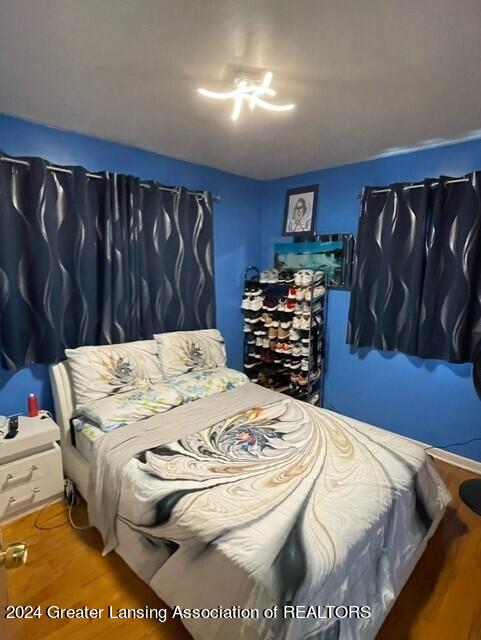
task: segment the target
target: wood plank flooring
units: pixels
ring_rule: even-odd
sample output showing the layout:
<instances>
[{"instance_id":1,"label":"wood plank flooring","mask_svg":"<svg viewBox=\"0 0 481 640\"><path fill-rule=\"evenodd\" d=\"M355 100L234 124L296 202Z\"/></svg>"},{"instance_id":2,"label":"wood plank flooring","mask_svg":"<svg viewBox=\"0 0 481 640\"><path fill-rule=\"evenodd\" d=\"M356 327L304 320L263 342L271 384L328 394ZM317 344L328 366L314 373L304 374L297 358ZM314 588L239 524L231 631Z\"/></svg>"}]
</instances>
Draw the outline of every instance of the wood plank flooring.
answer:
<instances>
[{"instance_id":1,"label":"wood plank flooring","mask_svg":"<svg viewBox=\"0 0 481 640\"><path fill-rule=\"evenodd\" d=\"M444 519L394 606L378 636L378 640L481 640L481 519L460 502L457 492L459 482L474 475L443 463L436 464L454 497ZM147 605L154 608L164 606L155 595L127 566L114 552L102 558L100 538L95 530L76 531L68 525L63 504L54 504L43 511L39 519L40 526L65 525L50 531L38 531L33 525L37 514L32 514L3 527L5 541L23 540L29 544L29 566L9 572L10 602L19 605L31 604L56 605L63 607L118 607L141 608ZM14 621L13 626L13 640L95 640L109 639L118 640L190 640L190 636L176 620L161 625L154 620L50 620L44 616L39 620ZM85 506L73 512L78 525L86 522Z\"/></svg>"}]
</instances>

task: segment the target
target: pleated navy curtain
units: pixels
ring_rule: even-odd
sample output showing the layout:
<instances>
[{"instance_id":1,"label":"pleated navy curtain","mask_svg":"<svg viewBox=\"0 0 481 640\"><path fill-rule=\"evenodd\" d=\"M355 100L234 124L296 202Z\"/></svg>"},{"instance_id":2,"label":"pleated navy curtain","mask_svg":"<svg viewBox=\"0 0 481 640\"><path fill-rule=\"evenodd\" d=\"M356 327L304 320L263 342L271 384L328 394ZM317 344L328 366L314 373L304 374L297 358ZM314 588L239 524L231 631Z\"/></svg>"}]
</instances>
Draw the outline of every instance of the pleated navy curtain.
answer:
<instances>
[{"instance_id":1,"label":"pleated navy curtain","mask_svg":"<svg viewBox=\"0 0 481 640\"><path fill-rule=\"evenodd\" d=\"M215 297L213 263L213 232L212 209L209 194L191 194L181 187L172 193L152 182L142 187L138 178L107 173L100 180L89 177L85 168L69 167L71 173L51 172L46 161L38 158L25 158L29 166L0 161L0 366L13 370L35 362L50 363L62 360L65 347L115 343L152 337L153 332L181 329L211 328L215 321Z\"/></svg>"},{"instance_id":2,"label":"pleated navy curtain","mask_svg":"<svg viewBox=\"0 0 481 640\"><path fill-rule=\"evenodd\" d=\"M406 184L391 185L387 192L377 193L382 188L365 188L359 223L354 286L351 293L347 342L355 347L372 347L387 351L398 351L425 358L436 358L458 363L472 361L481 339L481 198L479 181L481 173L472 173L459 182L452 182L453 178L443 177L438 180L428 180L412 189Z\"/></svg>"}]
</instances>

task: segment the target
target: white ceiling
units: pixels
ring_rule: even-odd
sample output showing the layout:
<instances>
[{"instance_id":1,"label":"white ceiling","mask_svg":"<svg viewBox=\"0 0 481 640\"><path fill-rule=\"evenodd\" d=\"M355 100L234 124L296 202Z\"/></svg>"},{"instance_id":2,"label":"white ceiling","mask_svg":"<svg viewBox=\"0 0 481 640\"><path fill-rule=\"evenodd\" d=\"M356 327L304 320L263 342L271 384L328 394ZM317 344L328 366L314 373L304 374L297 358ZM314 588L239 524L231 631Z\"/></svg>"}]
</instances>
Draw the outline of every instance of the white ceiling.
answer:
<instances>
[{"instance_id":1,"label":"white ceiling","mask_svg":"<svg viewBox=\"0 0 481 640\"><path fill-rule=\"evenodd\" d=\"M0 111L262 179L268 179L364 159L398 147L412 147L430 140L457 138L481 128L481 0L171 0L0 0ZM244 112L237 123L230 121L230 104L205 99L195 91L200 86L218 90L229 87L238 66L273 70L278 103L297 102L296 110L288 113Z\"/></svg>"}]
</instances>

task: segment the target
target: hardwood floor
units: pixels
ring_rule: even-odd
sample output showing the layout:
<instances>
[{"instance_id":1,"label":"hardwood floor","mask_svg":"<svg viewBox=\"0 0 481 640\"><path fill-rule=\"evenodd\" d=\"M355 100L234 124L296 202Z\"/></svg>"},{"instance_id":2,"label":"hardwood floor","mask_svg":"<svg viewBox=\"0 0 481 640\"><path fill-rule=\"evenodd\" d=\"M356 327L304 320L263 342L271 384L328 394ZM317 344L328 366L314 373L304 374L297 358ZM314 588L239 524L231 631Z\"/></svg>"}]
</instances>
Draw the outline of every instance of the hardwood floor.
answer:
<instances>
[{"instance_id":1,"label":"hardwood floor","mask_svg":"<svg viewBox=\"0 0 481 640\"><path fill-rule=\"evenodd\" d=\"M378 636L378 640L481 640L481 519L460 502L456 491L460 482L473 474L442 463L435 463L454 497L445 517L393 608ZM10 603L20 605L35 604L65 607L117 607L141 608L147 605L154 608L163 606L155 595L127 566L114 552L103 558L100 554L100 538L95 530L76 531L67 524L51 531L40 531L32 527L37 514L31 514L3 528L5 541L23 540L29 544L29 566L9 572ZM190 640L190 636L176 620L161 624L153 620L51 620L44 616L38 620L15 621L13 625L13 640L89 640L93 639L138 640ZM40 526L53 526L67 522L63 505L55 504L44 510L39 519ZM77 524L85 523L86 515L84 506L73 512Z\"/></svg>"}]
</instances>

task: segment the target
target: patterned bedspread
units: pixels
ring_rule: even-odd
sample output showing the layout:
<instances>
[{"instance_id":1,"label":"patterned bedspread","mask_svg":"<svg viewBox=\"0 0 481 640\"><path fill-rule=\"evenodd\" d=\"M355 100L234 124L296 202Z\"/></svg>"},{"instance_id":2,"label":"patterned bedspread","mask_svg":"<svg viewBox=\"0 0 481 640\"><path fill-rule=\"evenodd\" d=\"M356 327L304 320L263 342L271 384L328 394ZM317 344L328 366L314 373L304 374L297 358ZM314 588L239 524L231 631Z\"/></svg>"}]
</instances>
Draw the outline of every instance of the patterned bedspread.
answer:
<instances>
[{"instance_id":1,"label":"patterned bedspread","mask_svg":"<svg viewBox=\"0 0 481 640\"><path fill-rule=\"evenodd\" d=\"M241 638L248 640L347 639L358 640L373 638L418 558L423 545L435 528L450 497L423 450L412 442L391 433L271 392L274 401L246 408L245 387L228 393L245 395L241 410L218 416L199 431L157 446L136 447L136 453L122 473L117 523L137 538L136 560L153 588L169 605L190 608L242 607L260 611L260 617L235 620L220 618L182 620L197 640L222 640ZM276 618L263 618L263 610L278 605ZM213 397L192 403L201 418L203 404ZM356 615L356 608L365 607L370 616ZM310 618L303 615L309 606L317 607ZM344 616L344 607L353 607L351 617ZM336 606L343 615L332 615ZM302 612L295 620L292 611Z\"/></svg>"}]
</instances>

